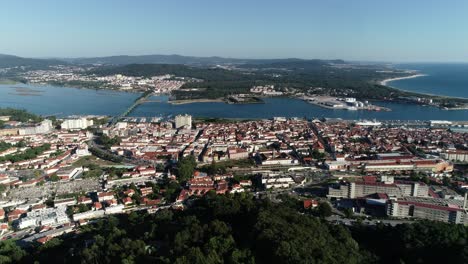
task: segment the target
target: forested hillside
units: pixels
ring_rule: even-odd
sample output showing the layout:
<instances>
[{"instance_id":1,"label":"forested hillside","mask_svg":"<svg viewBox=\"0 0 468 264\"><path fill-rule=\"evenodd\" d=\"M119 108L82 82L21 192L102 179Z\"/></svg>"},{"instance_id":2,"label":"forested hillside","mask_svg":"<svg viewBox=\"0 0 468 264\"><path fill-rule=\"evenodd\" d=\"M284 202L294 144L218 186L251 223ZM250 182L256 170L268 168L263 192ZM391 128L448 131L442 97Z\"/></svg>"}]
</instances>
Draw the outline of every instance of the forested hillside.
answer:
<instances>
[{"instance_id":1,"label":"forested hillside","mask_svg":"<svg viewBox=\"0 0 468 264\"><path fill-rule=\"evenodd\" d=\"M377 84L379 80L404 75L400 73L392 73L379 71L380 67L350 67L346 64L343 69L328 61L314 60L303 61L299 60L273 62L271 63L242 65L237 68L229 69L209 67L197 67L173 64L134 64L122 66L110 66L99 68L90 72L90 74L103 75L121 74L129 76L140 76L147 77L165 74L172 74L179 77L189 77L203 80L199 82L189 82L182 88L201 88L197 91L188 91L180 90L173 93L178 99L209 98L218 98L231 94L248 92L252 86L257 85L273 84L279 89L291 88L301 92L306 92L310 89L318 89L321 93L339 96L351 96L372 99L394 98L406 94L405 92ZM335 61L342 65L342 61Z\"/></svg>"},{"instance_id":2,"label":"forested hillside","mask_svg":"<svg viewBox=\"0 0 468 264\"><path fill-rule=\"evenodd\" d=\"M443 263L464 263L468 262L467 247L467 228L463 226L426 222L390 227L355 226L349 231L343 226L330 224L320 218L306 212L302 213L293 201L276 204L266 200L257 200L247 194L242 194L222 196L211 193L200 199L193 201L193 205L187 210L164 210L153 215L133 213L110 217L84 226L79 234L56 238L46 243L27 250L20 249L10 241L0 243L0 260L4 263L32 263L36 261L40 263L230 263L439 263L443 260L449 261Z\"/></svg>"}]
</instances>

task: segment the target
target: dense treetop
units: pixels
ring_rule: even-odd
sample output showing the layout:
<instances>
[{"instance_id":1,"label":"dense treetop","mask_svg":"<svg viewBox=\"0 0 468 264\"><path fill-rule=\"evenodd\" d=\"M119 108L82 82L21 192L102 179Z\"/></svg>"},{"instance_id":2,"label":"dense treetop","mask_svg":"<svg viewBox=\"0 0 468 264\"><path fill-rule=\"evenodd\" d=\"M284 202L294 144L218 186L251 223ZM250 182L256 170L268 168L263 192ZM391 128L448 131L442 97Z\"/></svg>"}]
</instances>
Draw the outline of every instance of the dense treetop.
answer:
<instances>
[{"instance_id":1,"label":"dense treetop","mask_svg":"<svg viewBox=\"0 0 468 264\"><path fill-rule=\"evenodd\" d=\"M25 110L21 109L5 108L0 108L0 116L10 116L9 120L12 121L28 122L29 121L38 122L43 120L40 116L30 113Z\"/></svg>"},{"instance_id":2,"label":"dense treetop","mask_svg":"<svg viewBox=\"0 0 468 264\"><path fill-rule=\"evenodd\" d=\"M191 208L183 211L163 210L153 215L133 213L110 217L82 227L80 234L56 238L43 245L33 247L28 254L10 241L0 242L0 259L5 263L21 262L28 263L35 261L42 263L246 263L443 263L467 263L467 228L463 226L428 222L421 222L393 227L379 226L375 227L363 226L353 226L350 233L344 226L329 224L325 221L299 209L293 201L287 199L282 203L273 203L267 200L258 200L247 194L225 195L217 195L210 193L200 199L192 200Z\"/></svg>"},{"instance_id":3,"label":"dense treetop","mask_svg":"<svg viewBox=\"0 0 468 264\"><path fill-rule=\"evenodd\" d=\"M196 98L217 98L231 94L248 92L251 87L257 85L273 84L280 89L285 88L293 88L303 92L312 87L320 87L324 89L322 92L334 95L346 95L372 99L373 98L395 97L407 93L378 84L378 80L405 75L403 74L378 71L379 67L365 67L361 66L340 68L333 65L329 61L311 60L294 60L261 64L247 64L237 66L242 68L232 70L210 67L198 67L174 64L133 64L121 66L111 66L94 69L90 74L104 75L121 74L129 76L138 76L147 77L165 74L171 74L181 77L189 77L199 79L204 81L187 83L183 88L203 88L197 91L189 91L179 90L174 92L177 99ZM342 65L343 62L336 61Z\"/></svg>"}]
</instances>

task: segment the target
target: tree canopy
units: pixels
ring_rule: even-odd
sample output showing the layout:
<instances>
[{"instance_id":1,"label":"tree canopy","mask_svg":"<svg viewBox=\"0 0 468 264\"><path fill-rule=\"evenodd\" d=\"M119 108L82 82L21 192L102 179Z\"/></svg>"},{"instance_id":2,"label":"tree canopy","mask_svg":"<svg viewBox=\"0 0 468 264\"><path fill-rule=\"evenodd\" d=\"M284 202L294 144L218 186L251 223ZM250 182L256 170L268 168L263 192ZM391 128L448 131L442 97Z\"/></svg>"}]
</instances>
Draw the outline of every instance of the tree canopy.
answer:
<instances>
[{"instance_id":1,"label":"tree canopy","mask_svg":"<svg viewBox=\"0 0 468 264\"><path fill-rule=\"evenodd\" d=\"M48 143L46 143L42 145L37 147L33 147L28 149L21 153L17 154L11 154L1 157L0 158L0 162L5 161L9 161L13 163L26 160L35 158L40 155L44 152L50 149L51 145Z\"/></svg>"},{"instance_id":2,"label":"tree canopy","mask_svg":"<svg viewBox=\"0 0 468 264\"><path fill-rule=\"evenodd\" d=\"M10 241L0 242L0 260L4 263L18 262L31 263L35 261L42 263L247 263L467 263L468 257L467 236L468 230L466 226L424 221L394 227L381 225L373 226L358 225L347 228L341 225L333 225L322 219L297 211L295 203L276 203L263 199L256 199L250 194L220 195L211 192L201 198L194 201L186 211L165 209L153 214L134 212L106 218L84 226L78 234L69 234L52 240L43 245L35 245L28 254Z\"/></svg>"},{"instance_id":3,"label":"tree canopy","mask_svg":"<svg viewBox=\"0 0 468 264\"><path fill-rule=\"evenodd\" d=\"M26 110L9 108L0 108L0 116L10 116L9 120L13 121L28 122L28 121L39 122L43 120L40 116L27 112Z\"/></svg>"},{"instance_id":4,"label":"tree canopy","mask_svg":"<svg viewBox=\"0 0 468 264\"><path fill-rule=\"evenodd\" d=\"M195 170L195 168L197 164L195 159L194 156L190 155L180 159L177 164L177 169L176 174L179 181L182 182L186 181L191 178Z\"/></svg>"},{"instance_id":5,"label":"tree canopy","mask_svg":"<svg viewBox=\"0 0 468 264\"><path fill-rule=\"evenodd\" d=\"M36 250L27 258L40 261L80 263L248 263L359 263L362 259L358 247L345 228L330 226L317 218L303 215L286 206L263 200L256 200L250 195L221 196L211 193L195 202L189 210L179 211L164 210L153 215L131 213L98 221L95 225L86 225L77 237L63 238L63 242Z\"/></svg>"},{"instance_id":6,"label":"tree canopy","mask_svg":"<svg viewBox=\"0 0 468 264\"><path fill-rule=\"evenodd\" d=\"M90 72L90 74L103 75L121 74L129 76L139 76L148 77L165 74L172 74L179 77L188 77L195 78L201 81L188 82L179 90L172 92L176 99L211 98L219 98L232 94L249 92L250 88L257 85L274 84L278 89L291 88L304 92L312 88L319 88L314 92L340 96L350 96L373 99L394 98L404 95L411 95L409 93L378 84L379 80L396 77L400 77L406 74L382 71L383 67L378 65L363 67L336 67L329 61L319 61L310 60L306 61L292 61L277 63L251 64L239 65L239 69L226 69L207 67L197 67L175 64L132 64L120 66L101 67ZM196 90L186 89L184 88L201 88ZM336 61L339 65L344 63Z\"/></svg>"}]
</instances>

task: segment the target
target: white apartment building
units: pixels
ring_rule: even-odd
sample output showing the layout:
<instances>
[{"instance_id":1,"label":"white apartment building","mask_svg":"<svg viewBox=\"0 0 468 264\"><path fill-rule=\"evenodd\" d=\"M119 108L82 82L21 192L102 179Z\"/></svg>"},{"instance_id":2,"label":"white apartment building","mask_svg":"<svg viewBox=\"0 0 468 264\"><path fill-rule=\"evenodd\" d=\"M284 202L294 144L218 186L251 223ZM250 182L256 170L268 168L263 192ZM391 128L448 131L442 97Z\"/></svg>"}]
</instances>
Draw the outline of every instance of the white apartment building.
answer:
<instances>
[{"instance_id":1,"label":"white apartment building","mask_svg":"<svg viewBox=\"0 0 468 264\"><path fill-rule=\"evenodd\" d=\"M285 174L264 174L266 175L262 175L261 180L266 189L277 188L287 188L291 186L294 182L293 178L289 175Z\"/></svg>"},{"instance_id":2,"label":"white apartment building","mask_svg":"<svg viewBox=\"0 0 468 264\"><path fill-rule=\"evenodd\" d=\"M90 219L94 218L103 217L105 212L103 211L105 210L98 210L94 211L92 210L90 211L85 211L87 212L73 214L73 221L76 221L84 219Z\"/></svg>"},{"instance_id":3,"label":"white apartment building","mask_svg":"<svg viewBox=\"0 0 468 264\"><path fill-rule=\"evenodd\" d=\"M350 182L352 183L342 184L337 188L333 187L329 187L328 193L327 197L332 198L349 198L353 199L377 193L384 193L391 197L403 197L407 196L422 197L428 197L429 188L426 184L422 183L414 182L399 182L393 183L371 182Z\"/></svg>"},{"instance_id":4,"label":"white apartment building","mask_svg":"<svg viewBox=\"0 0 468 264\"><path fill-rule=\"evenodd\" d=\"M61 127L63 129L70 130L81 129L85 129L94 124L93 120L91 119L88 120L87 118L74 118L72 119L66 119L62 122Z\"/></svg>"},{"instance_id":5,"label":"white apartment building","mask_svg":"<svg viewBox=\"0 0 468 264\"><path fill-rule=\"evenodd\" d=\"M446 160L464 162L468 162L468 151L457 150L455 151L451 151L443 152L440 154L441 158L445 159Z\"/></svg>"},{"instance_id":6,"label":"white apartment building","mask_svg":"<svg viewBox=\"0 0 468 264\"><path fill-rule=\"evenodd\" d=\"M177 129L182 127L186 126L190 128L192 125L192 116L190 115L184 114L186 115L177 115L175 118L175 126Z\"/></svg>"},{"instance_id":7,"label":"white apartment building","mask_svg":"<svg viewBox=\"0 0 468 264\"><path fill-rule=\"evenodd\" d=\"M45 120L44 120L38 125L30 127L24 127L19 129L18 131L19 135L24 135L41 134L45 134L51 132L53 128L52 121L47 119Z\"/></svg>"},{"instance_id":8,"label":"white apartment building","mask_svg":"<svg viewBox=\"0 0 468 264\"><path fill-rule=\"evenodd\" d=\"M21 229L30 227L43 226L53 226L68 223L69 219L66 213L66 206L59 206L55 208L47 208L40 210L32 211L27 213L26 217L20 219L18 223L18 228Z\"/></svg>"}]
</instances>

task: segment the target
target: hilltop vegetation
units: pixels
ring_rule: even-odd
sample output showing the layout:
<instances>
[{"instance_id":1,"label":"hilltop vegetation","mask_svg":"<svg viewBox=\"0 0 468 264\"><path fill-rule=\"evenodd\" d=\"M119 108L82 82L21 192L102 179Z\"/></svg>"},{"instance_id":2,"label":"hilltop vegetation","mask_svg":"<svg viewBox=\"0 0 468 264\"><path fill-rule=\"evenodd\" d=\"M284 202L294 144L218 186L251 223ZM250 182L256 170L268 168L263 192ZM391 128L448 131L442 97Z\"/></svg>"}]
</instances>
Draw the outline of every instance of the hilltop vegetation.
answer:
<instances>
[{"instance_id":1,"label":"hilltop vegetation","mask_svg":"<svg viewBox=\"0 0 468 264\"><path fill-rule=\"evenodd\" d=\"M21 67L27 67L36 69L45 68L49 66L55 65L59 65L68 64L63 61L48 59L40 59L26 58L10 55L0 54L0 68Z\"/></svg>"},{"instance_id":2,"label":"hilltop vegetation","mask_svg":"<svg viewBox=\"0 0 468 264\"><path fill-rule=\"evenodd\" d=\"M200 65L209 66L221 64L233 64L237 65L248 64L265 64L278 62L299 61L309 61L307 60L293 58L285 59L248 59L226 58L214 56L208 57L185 56L173 54L174 55L150 55L128 56L126 55L90 58L82 58L62 59L70 63L83 64L108 64L115 65L138 64L173 64L196 65Z\"/></svg>"},{"instance_id":3,"label":"hilltop vegetation","mask_svg":"<svg viewBox=\"0 0 468 264\"><path fill-rule=\"evenodd\" d=\"M437 222L426 221L422 221L414 224L405 224L394 227L379 225L375 227L357 226L351 228L352 236L359 244L361 248L369 251L375 256L379 263L468 263L468 227L461 225L449 224Z\"/></svg>"},{"instance_id":4,"label":"hilltop vegetation","mask_svg":"<svg viewBox=\"0 0 468 264\"><path fill-rule=\"evenodd\" d=\"M194 206L186 211L165 211L152 215L140 215L133 213L100 221L96 224L85 226L82 233L77 237L56 239L36 249L33 253L22 260L26 262L37 260L41 263L169 263L312 263L316 262L329 263L359 263L362 259L357 245L346 230L342 228L329 226L318 219L301 215L293 210L282 205L276 205L266 201L254 201L250 195L239 195L231 197L212 194L195 202Z\"/></svg>"},{"instance_id":5,"label":"hilltop vegetation","mask_svg":"<svg viewBox=\"0 0 468 264\"><path fill-rule=\"evenodd\" d=\"M30 148L21 153L17 154L13 154L7 155L0 157L0 162L7 161L7 160L13 163L14 163L26 160L33 159L40 155L44 152L50 149L51 145L47 143L40 146Z\"/></svg>"},{"instance_id":6,"label":"hilltop vegetation","mask_svg":"<svg viewBox=\"0 0 468 264\"><path fill-rule=\"evenodd\" d=\"M220 195L210 193L203 198L193 201L193 205L187 210L181 211L164 210L153 215L132 213L113 216L82 227L80 233L55 238L43 245L37 245L25 252L10 241L0 242L0 259L5 263L19 262L24 263L89 263L207 263L442 263L466 263L468 259L467 249L468 227L432 222L420 222L393 227L377 226L356 226L351 228L351 232L342 226L329 224L325 221L306 212L300 213L300 207L294 199L284 199L284 203L273 203L267 200L257 200L248 194Z\"/></svg>"},{"instance_id":7,"label":"hilltop vegetation","mask_svg":"<svg viewBox=\"0 0 468 264\"><path fill-rule=\"evenodd\" d=\"M294 89L300 92L306 92L312 88L320 88L318 92L334 95L352 96L373 99L391 98L407 94L401 91L377 84L379 80L402 75L402 74L377 71L380 67L352 67L341 61L333 61L344 67L340 67L328 61L316 60L290 60L277 62L258 64L249 64L241 65L235 69L228 69L208 67L196 67L184 65L168 64L134 64L122 66L109 66L94 70L90 74L104 75L121 74L129 76L140 76L147 77L165 74L171 74L181 77L189 77L204 80L200 82L190 82L174 93L177 99L212 98L218 98L231 94L248 92L252 86L259 85L273 84L279 89ZM184 88L201 88L197 91L189 90L184 90Z\"/></svg>"},{"instance_id":8,"label":"hilltop vegetation","mask_svg":"<svg viewBox=\"0 0 468 264\"><path fill-rule=\"evenodd\" d=\"M0 108L0 116L9 116L9 120L12 121L28 122L29 121L35 122L39 122L43 120L40 116L30 113L27 111L23 109L5 108Z\"/></svg>"},{"instance_id":9,"label":"hilltop vegetation","mask_svg":"<svg viewBox=\"0 0 468 264\"><path fill-rule=\"evenodd\" d=\"M248 93L250 88L257 85L275 85L275 89L285 91L289 94L301 93L320 94L345 97L356 97L360 99L392 100L410 96L430 98L443 107L453 108L468 103L465 99L426 95L404 91L381 85L380 81L384 79L407 76L407 73L376 64L370 65L348 63L342 60L309 60L292 58L288 59L242 59L215 57L196 57L172 55L117 56L94 58L32 59L0 54L0 68L14 67L8 71L0 74L0 78L21 82L27 81L20 75L29 70L44 69L58 65L85 65L93 64L94 70L89 71L89 74L103 75L124 74L122 75L148 77L157 75L170 74L180 77L187 77L202 80L189 82L173 93L173 99L181 100L200 99L216 99L239 93ZM97 89L102 88L104 83L80 81L50 82L55 85L74 86Z\"/></svg>"}]
</instances>

